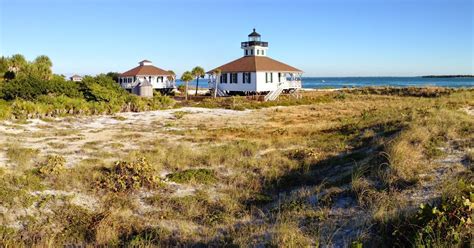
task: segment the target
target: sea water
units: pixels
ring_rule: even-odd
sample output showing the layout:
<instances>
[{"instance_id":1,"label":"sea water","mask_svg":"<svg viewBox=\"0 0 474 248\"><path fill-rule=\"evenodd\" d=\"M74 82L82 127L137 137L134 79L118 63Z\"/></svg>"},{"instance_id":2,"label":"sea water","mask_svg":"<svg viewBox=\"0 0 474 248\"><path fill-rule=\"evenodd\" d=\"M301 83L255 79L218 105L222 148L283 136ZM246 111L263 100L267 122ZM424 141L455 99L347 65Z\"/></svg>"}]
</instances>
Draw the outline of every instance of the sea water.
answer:
<instances>
[{"instance_id":1,"label":"sea water","mask_svg":"<svg viewBox=\"0 0 474 248\"><path fill-rule=\"evenodd\" d=\"M302 77L302 84L303 88L316 88L320 89L329 88L343 88L358 87L381 86L406 87L420 87L431 86L452 87L456 88L463 87L474 87L474 78L434 78L412 77Z\"/></svg>"},{"instance_id":2,"label":"sea water","mask_svg":"<svg viewBox=\"0 0 474 248\"><path fill-rule=\"evenodd\" d=\"M302 77L302 84L303 88L331 89L338 88L364 87L375 86L411 87L417 87L434 86L458 88L463 87L474 87L474 78L434 78L412 77ZM208 79L200 79L199 84L200 88L208 88ZM194 87L196 84L196 80L188 83L190 87ZM177 85L181 85L180 80L177 80Z\"/></svg>"}]
</instances>

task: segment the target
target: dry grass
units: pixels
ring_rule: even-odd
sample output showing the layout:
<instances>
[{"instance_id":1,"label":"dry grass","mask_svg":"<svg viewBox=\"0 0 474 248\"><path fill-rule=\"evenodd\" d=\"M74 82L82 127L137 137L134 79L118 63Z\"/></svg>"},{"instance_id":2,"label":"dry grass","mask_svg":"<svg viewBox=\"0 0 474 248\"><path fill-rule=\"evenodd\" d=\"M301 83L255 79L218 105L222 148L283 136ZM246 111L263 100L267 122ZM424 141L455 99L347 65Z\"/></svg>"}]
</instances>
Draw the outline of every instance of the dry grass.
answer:
<instances>
[{"instance_id":1,"label":"dry grass","mask_svg":"<svg viewBox=\"0 0 474 248\"><path fill-rule=\"evenodd\" d=\"M383 243L383 235L370 228L374 223L390 223L426 198L411 197L434 184L439 161L451 153L441 148L452 147L472 164L473 118L458 109L474 105L474 91L448 92L434 90L418 93L414 91L372 91L340 92L308 92L301 101L285 97L278 102L268 103L249 101L239 97L187 103L198 106L260 109L252 111L219 116L204 113L176 112L167 119L154 119L140 129L128 125L94 130L93 136L81 130L67 131L55 136L59 139L73 135L82 139L69 141L79 143L79 153L88 155L75 164L45 178L31 170L34 161L44 161L37 152L21 148L24 144L10 145L8 159L29 169L18 172L8 169L1 173L0 198L11 217L0 229L3 243L46 246L77 245L153 247L158 246L268 246L299 247L323 245L346 245L354 241L365 243ZM73 198L68 201L53 199L39 206L40 199L32 196L32 192L46 189L59 192L70 192ZM84 196L91 196L96 201L91 208L78 205ZM30 215L14 217L13 207L30 211ZM49 139L50 147L60 149L59 141ZM51 138L47 129L41 129L41 136ZM13 224L19 221L25 224L21 229ZM412 97L425 94L429 98ZM71 154L57 154L67 158ZM146 163L137 162L142 157ZM9 201L13 194L18 196Z\"/></svg>"},{"instance_id":2,"label":"dry grass","mask_svg":"<svg viewBox=\"0 0 474 248\"><path fill-rule=\"evenodd\" d=\"M7 151L6 153L7 157L10 161L21 169L25 168L33 164L34 160L37 156L39 151L36 149L22 147L21 145L17 143L12 143L14 144L8 144L7 147Z\"/></svg>"}]
</instances>

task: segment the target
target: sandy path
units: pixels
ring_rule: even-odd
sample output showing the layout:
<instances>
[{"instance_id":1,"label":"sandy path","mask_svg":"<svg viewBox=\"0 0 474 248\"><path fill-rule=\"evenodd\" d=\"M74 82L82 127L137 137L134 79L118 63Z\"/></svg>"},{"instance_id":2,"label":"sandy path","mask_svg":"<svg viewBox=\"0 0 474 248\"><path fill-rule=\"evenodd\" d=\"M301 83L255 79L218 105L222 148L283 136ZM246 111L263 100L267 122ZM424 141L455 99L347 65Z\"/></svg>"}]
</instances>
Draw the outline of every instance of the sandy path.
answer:
<instances>
[{"instance_id":1,"label":"sandy path","mask_svg":"<svg viewBox=\"0 0 474 248\"><path fill-rule=\"evenodd\" d=\"M133 113L135 112L119 113L114 115L58 118L46 121L38 119L32 119L24 123L17 123L9 121L0 122L0 167L13 167L6 154L9 146L15 144L20 147L37 149L40 155L57 154L66 157L66 166L73 166L82 160L99 156L106 156L103 161L114 160L120 155L139 148L143 142L154 140L159 137L171 140L181 138L169 132L171 130L179 130L187 128L179 125L179 122L175 116L175 112L186 112L182 121L198 122L207 122L211 119L215 121L232 121L248 115L254 111L249 110L241 111L222 109L214 109L187 107L178 109L152 111Z\"/></svg>"}]
</instances>

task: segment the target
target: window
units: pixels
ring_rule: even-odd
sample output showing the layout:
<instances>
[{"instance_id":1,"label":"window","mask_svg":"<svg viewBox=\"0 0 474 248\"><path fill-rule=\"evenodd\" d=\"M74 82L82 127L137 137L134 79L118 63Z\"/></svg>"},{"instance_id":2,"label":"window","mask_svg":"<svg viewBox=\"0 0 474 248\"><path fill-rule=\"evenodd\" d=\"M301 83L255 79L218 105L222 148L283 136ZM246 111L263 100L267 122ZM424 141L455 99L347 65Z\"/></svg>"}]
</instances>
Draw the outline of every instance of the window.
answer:
<instances>
[{"instance_id":1,"label":"window","mask_svg":"<svg viewBox=\"0 0 474 248\"><path fill-rule=\"evenodd\" d=\"M160 77L157 77L157 82L162 83L164 78L162 76L158 76Z\"/></svg>"},{"instance_id":2,"label":"window","mask_svg":"<svg viewBox=\"0 0 474 248\"><path fill-rule=\"evenodd\" d=\"M266 75L266 83L272 83L273 81L273 75L270 71L269 73L264 74Z\"/></svg>"},{"instance_id":3,"label":"window","mask_svg":"<svg viewBox=\"0 0 474 248\"><path fill-rule=\"evenodd\" d=\"M262 55L265 55L265 50L262 50Z\"/></svg>"},{"instance_id":4,"label":"window","mask_svg":"<svg viewBox=\"0 0 474 248\"><path fill-rule=\"evenodd\" d=\"M278 73L278 82L281 82L281 73Z\"/></svg>"},{"instance_id":5,"label":"window","mask_svg":"<svg viewBox=\"0 0 474 248\"><path fill-rule=\"evenodd\" d=\"M226 75L225 73L221 75L221 83L227 83L227 73Z\"/></svg>"},{"instance_id":6,"label":"window","mask_svg":"<svg viewBox=\"0 0 474 248\"><path fill-rule=\"evenodd\" d=\"M257 55L260 55L260 51L261 50L257 49Z\"/></svg>"},{"instance_id":7,"label":"window","mask_svg":"<svg viewBox=\"0 0 474 248\"><path fill-rule=\"evenodd\" d=\"M245 55L248 56L248 50L245 50Z\"/></svg>"},{"instance_id":8,"label":"window","mask_svg":"<svg viewBox=\"0 0 474 248\"><path fill-rule=\"evenodd\" d=\"M128 82L131 83L132 82L132 78L128 78Z\"/></svg>"},{"instance_id":9,"label":"window","mask_svg":"<svg viewBox=\"0 0 474 248\"><path fill-rule=\"evenodd\" d=\"M232 73L231 75L231 79L230 83L238 84L237 83L237 75L239 74L235 73Z\"/></svg>"},{"instance_id":10,"label":"window","mask_svg":"<svg viewBox=\"0 0 474 248\"><path fill-rule=\"evenodd\" d=\"M243 73L243 81L244 85L246 83L250 84L251 82L251 77L250 73Z\"/></svg>"},{"instance_id":11,"label":"window","mask_svg":"<svg viewBox=\"0 0 474 248\"><path fill-rule=\"evenodd\" d=\"M149 80L147 81L151 82L151 76L149 76Z\"/></svg>"},{"instance_id":12,"label":"window","mask_svg":"<svg viewBox=\"0 0 474 248\"><path fill-rule=\"evenodd\" d=\"M254 54L254 50L252 48L251 53L252 56Z\"/></svg>"}]
</instances>

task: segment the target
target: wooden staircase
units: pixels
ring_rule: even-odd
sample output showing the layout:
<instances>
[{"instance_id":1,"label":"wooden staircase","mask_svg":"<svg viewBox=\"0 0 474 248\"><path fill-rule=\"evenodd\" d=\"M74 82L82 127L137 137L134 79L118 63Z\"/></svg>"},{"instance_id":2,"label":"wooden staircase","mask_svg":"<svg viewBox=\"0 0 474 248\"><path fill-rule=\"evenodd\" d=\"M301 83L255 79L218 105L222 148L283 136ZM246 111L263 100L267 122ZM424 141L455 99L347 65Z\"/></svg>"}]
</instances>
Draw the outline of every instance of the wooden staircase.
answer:
<instances>
[{"instance_id":1,"label":"wooden staircase","mask_svg":"<svg viewBox=\"0 0 474 248\"><path fill-rule=\"evenodd\" d=\"M280 96L284 89L284 85L282 84L280 84L276 90L272 91L271 91L264 97L264 101L271 101L275 100Z\"/></svg>"},{"instance_id":2,"label":"wooden staircase","mask_svg":"<svg viewBox=\"0 0 474 248\"><path fill-rule=\"evenodd\" d=\"M229 95L224 91L218 88L216 89L217 91L217 96L221 97L225 97Z\"/></svg>"}]
</instances>

